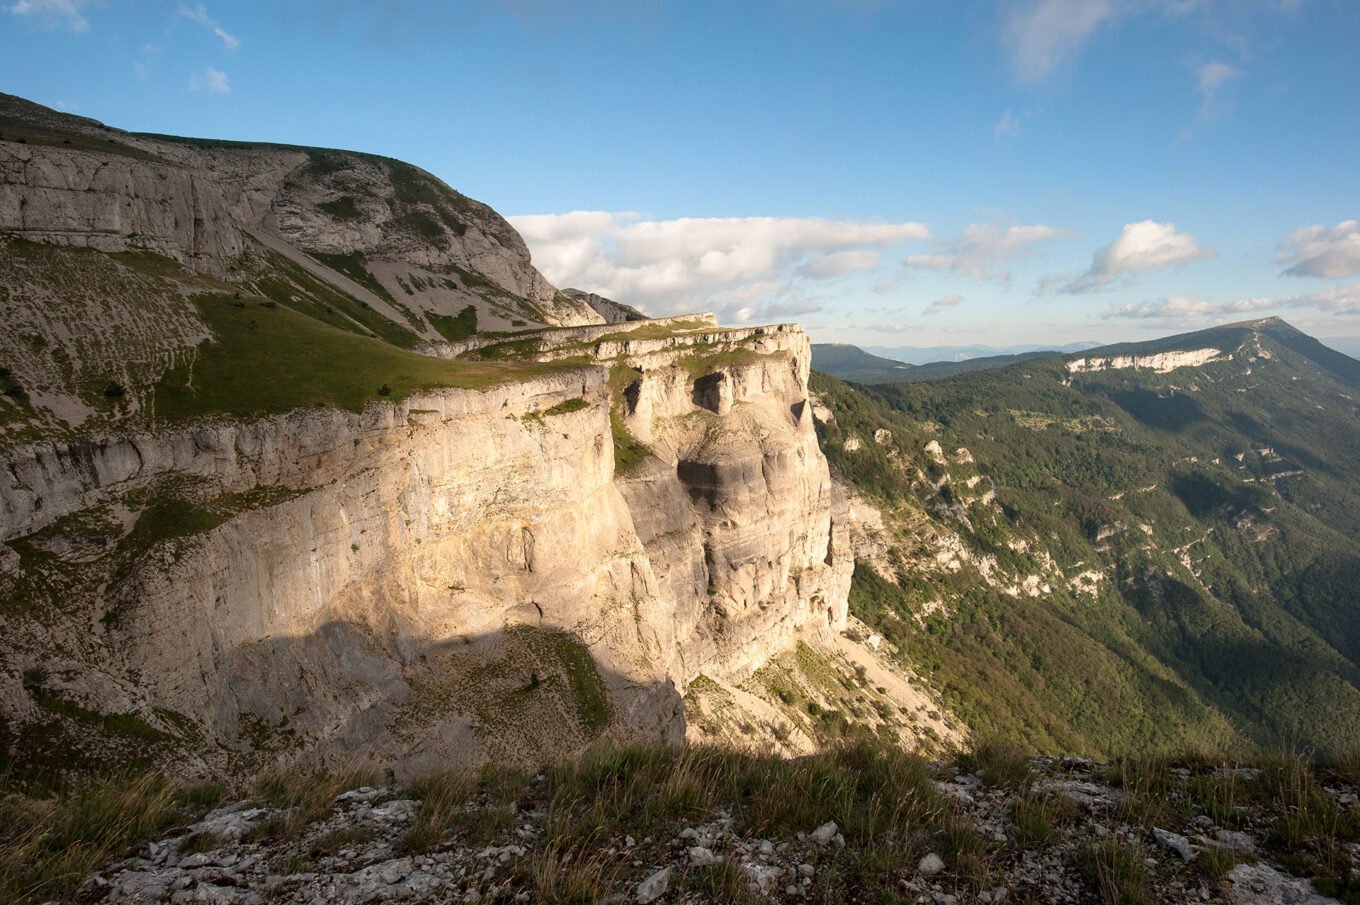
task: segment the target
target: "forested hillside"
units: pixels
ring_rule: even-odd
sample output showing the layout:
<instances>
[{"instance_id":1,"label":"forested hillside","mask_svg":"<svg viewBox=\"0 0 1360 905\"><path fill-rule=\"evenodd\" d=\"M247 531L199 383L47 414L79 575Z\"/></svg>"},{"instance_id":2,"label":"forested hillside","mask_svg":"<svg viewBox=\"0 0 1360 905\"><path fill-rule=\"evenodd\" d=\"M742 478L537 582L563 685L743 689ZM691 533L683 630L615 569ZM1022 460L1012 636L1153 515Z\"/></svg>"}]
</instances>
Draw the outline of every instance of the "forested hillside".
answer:
<instances>
[{"instance_id":1,"label":"forested hillside","mask_svg":"<svg viewBox=\"0 0 1360 905\"><path fill-rule=\"evenodd\" d=\"M1004 732L1036 748L1110 753L1144 747L1250 743L1337 749L1360 737L1360 408L1360 365L1273 318L1142 344L1102 349L933 382L859 388L822 376L817 387L835 419L818 427L832 468L887 513L877 569L860 563L852 590L851 609L899 647L903 657L929 673L975 730Z\"/></svg>"}]
</instances>

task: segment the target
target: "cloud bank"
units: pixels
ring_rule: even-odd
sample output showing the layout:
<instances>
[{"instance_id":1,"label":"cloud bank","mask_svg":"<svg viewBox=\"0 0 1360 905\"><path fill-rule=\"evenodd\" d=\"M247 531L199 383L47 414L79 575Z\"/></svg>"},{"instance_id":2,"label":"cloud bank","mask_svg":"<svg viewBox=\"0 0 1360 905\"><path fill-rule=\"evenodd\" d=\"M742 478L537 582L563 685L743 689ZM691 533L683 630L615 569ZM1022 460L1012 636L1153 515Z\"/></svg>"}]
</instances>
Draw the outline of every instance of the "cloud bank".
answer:
<instances>
[{"instance_id":1,"label":"cloud bank","mask_svg":"<svg viewBox=\"0 0 1360 905\"><path fill-rule=\"evenodd\" d=\"M535 265L556 285L594 291L658 315L711 308L736 321L817 311L816 288L878 267L883 250L930 237L926 225L914 222L879 222L775 217L647 219L634 212L575 211L570 213L515 216L509 218L531 249Z\"/></svg>"}]
</instances>

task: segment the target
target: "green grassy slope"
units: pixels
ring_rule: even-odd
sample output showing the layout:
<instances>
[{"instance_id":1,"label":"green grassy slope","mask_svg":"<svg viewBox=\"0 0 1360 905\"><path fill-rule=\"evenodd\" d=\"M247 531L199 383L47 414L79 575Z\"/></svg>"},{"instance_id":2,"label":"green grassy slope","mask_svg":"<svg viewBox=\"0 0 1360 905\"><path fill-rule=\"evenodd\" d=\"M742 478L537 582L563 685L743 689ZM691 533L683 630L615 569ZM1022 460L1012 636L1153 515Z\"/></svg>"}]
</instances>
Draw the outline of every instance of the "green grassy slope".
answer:
<instances>
[{"instance_id":1,"label":"green grassy slope","mask_svg":"<svg viewBox=\"0 0 1360 905\"><path fill-rule=\"evenodd\" d=\"M302 406L330 405L358 412L368 401L401 399L411 393L441 387L476 388L525 379L570 367L570 363L448 360L408 352L416 336L277 254L264 253L262 275L240 287L191 273L171 259L145 252L110 254L10 239L0 239L0 296L9 329L0 334L0 447L103 429L187 420L201 416L275 413ZM476 311L469 306L459 317L437 320L436 329L463 339L476 330ZM64 407L50 400L65 397Z\"/></svg>"},{"instance_id":2,"label":"green grassy slope","mask_svg":"<svg viewBox=\"0 0 1360 905\"><path fill-rule=\"evenodd\" d=\"M405 351L379 339L357 335L268 300L207 293L194 299L199 312L215 338L200 348L194 359L166 373L154 390L154 409L157 419L184 419L206 414L244 415L279 412L310 405L329 405L358 412L370 399L401 399L410 393L442 387L480 388L554 372L563 366L536 363L445 360Z\"/></svg>"}]
</instances>

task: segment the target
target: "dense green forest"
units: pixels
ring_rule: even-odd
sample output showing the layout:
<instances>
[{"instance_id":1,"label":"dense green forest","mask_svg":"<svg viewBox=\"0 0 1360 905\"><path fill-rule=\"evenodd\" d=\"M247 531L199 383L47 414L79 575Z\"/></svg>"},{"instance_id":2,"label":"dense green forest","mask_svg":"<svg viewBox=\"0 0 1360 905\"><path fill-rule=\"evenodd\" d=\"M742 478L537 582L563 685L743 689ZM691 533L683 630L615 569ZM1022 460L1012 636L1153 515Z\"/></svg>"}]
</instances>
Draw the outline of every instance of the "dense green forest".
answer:
<instances>
[{"instance_id":1,"label":"dense green forest","mask_svg":"<svg viewBox=\"0 0 1360 905\"><path fill-rule=\"evenodd\" d=\"M814 385L836 418L817 427L833 470L888 513L890 576L860 565L853 584L851 609L898 647L904 659L929 676L973 728L1008 735L1034 748L1112 753L1149 747L1249 745L1340 749L1360 735L1360 365L1273 318L1142 344L1028 361L1011 367L935 381L859 387L817 374ZM1081 370L1071 362L1209 348L1220 351L1213 362L1160 371L1142 366ZM947 569L935 554L947 536L958 536L965 554Z\"/></svg>"}]
</instances>

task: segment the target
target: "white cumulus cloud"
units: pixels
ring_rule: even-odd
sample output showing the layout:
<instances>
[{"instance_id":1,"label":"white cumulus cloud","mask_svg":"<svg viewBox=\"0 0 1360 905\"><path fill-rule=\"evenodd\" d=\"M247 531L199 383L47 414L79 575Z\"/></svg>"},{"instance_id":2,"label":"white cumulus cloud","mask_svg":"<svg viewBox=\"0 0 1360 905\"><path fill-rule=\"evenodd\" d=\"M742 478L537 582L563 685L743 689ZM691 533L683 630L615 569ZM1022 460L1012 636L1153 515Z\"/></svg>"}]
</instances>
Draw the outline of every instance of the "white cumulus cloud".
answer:
<instances>
[{"instance_id":1,"label":"white cumulus cloud","mask_svg":"<svg viewBox=\"0 0 1360 905\"><path fill-rule=\"evenodd\" d=\"M89 0L17 0L4 8L11 14L32 19L40 22L46 27L64 27L77 32L83 32L89 30L89 22L82 12L89 4Z\"/></svg>"},{"instance_id":2,"label":"white cumulus cloud","mask_svg":"<svg viewBox=\"0 0 1360 905\"><path fill-rule=\"evenodd\" d=\"M1285 239L1277 256L1277 263L1292 265L1283 271L1283 275L1333 278L1360 275L1360 220L1345 220L1332 229L1317 225L1298 229Z\"/></svg>"},{"instance_id":3,"label":"white cumulus cloud","mask_svg":"<svg viewBox=\"0 0 1360 905\"><path fill-rule=\"evenodd\" d=\"M1120 235L1114 241L1094 253L1091 266L1085 273L1061 286L1059 291L1067 293L1083 293L1099 289L1128 274L1155 270L1208 258L1216 254L1216 249L1200 247L1193 235L1177 232L1174 224L1147 220L1124 225Z\"/></svg>"},{"instance_id":4,"label":"white cumulus cloud","mask_svg":"<svg viewBox=\"0 0 1360 905\"><path fill-rule=\"evenodd\" d=\"M929 254L909 256L905 262L906 268L945 271L978 280L995 280L1006 284L1012 276L1008 264L1029 257L1036 244L1070 236L1070 231L1045 225L1014 226L1005 228L991 224L970 224L958 238L938 241Z\"/></svg>"},{"instance_id":5,"label":"white cumulus cloud","mask_svg":"<svg viewBox=\"0 0 1360 905\"><path fill-rule=\"evenodd\" d=\"M200 72L191 73L190 90L215 94L228 94L232 91L227 74L223 71L212 67L206 67Z\"/></svg>"},{"instance_id":6,"label":"white cumulus cloud","mask_svg":"<svg viewBox=\"0 0 1360 905\"><path fill-rule=\"evenodd\" d=\"M557 286L588 289L659 315L711 308L736 321L803 313L818 309L818 300L808 292L808 280L822 286L877 267L883 250L930 237L924 224L771 217L649 219L632 212L575 211L570 213L515 216L508 218L529 245L535 265Z\"/></svg>"}]
</instances>

